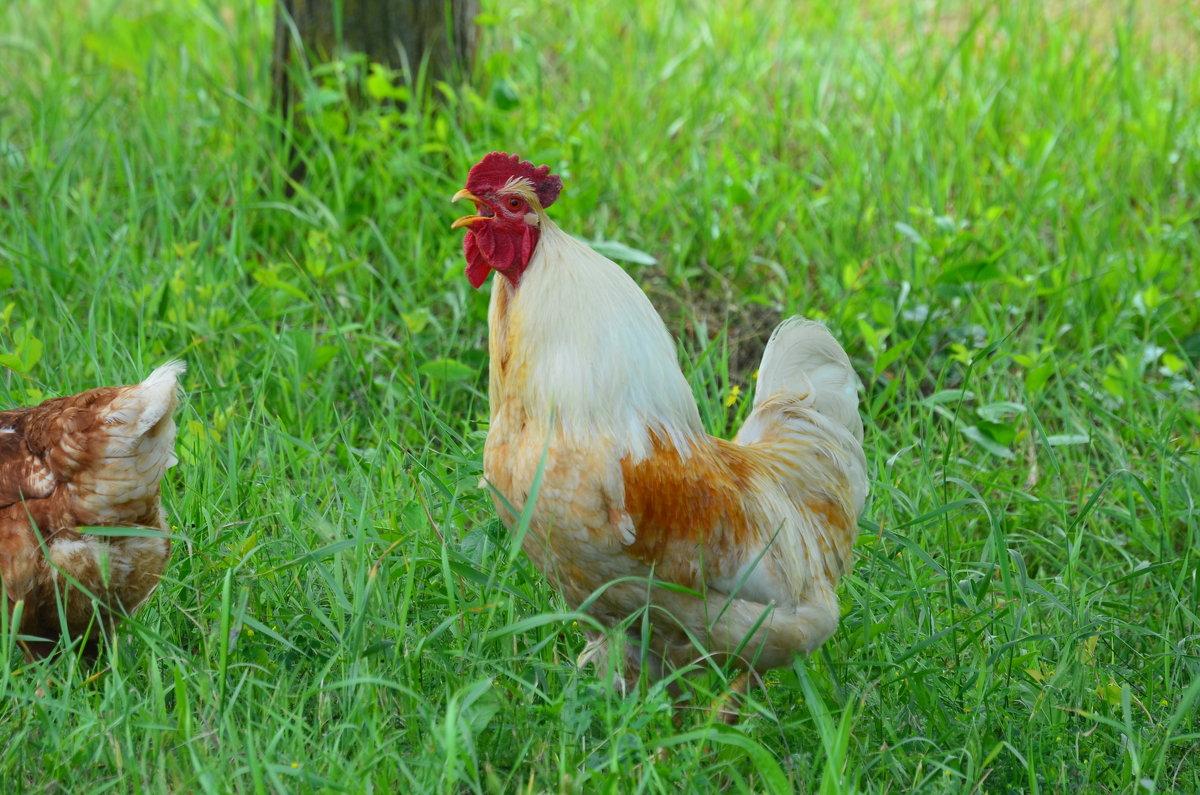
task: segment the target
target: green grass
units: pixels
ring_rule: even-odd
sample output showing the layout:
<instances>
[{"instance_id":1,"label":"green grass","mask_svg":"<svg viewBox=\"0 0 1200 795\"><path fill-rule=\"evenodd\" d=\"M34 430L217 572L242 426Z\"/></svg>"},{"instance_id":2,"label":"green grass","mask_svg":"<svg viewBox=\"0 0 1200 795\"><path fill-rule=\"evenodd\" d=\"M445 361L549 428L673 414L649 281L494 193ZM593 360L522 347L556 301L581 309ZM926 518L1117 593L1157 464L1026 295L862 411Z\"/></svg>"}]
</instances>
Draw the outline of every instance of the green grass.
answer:
<instances>
[{"instance_id":1,"label":"green grass","mask_svg":"<svg viewBox=\"0 0 1200 795\"><path fill-rule=\"evenodd\" d=\"M310 179L295 199L284 198L284 154L269 110L270 1L17 0L0 15L0 406L136 379L171 356L188 359L178 467L169 473L164 497L180 538L163 586L89 669L68 658L27 665L6 626L0 644L0 774L4 791L447 791L1200 792L1200 507L1200 277L1200 18L1183 3L919 3L664 2L656 4L490 3L474 87L437 87L442 103L350 109L345 98L363 68L322 69L305 92L313 120ZM838 634L814 657L771 675L737 728L715 727L706 711L685 709L678 727L663 689L624 699L572 664L584 641L566 608L507 539L478 483L486 415L486 296L468 289L449 199L479 156L497 148L552 164L568 185L553 214L566 230L651 253L658 265L632 266L675 332L710 429L734 428L760 348L777 319L795 311L827 318L862 374L872 488Z\"/></svg>"}]
</instances>

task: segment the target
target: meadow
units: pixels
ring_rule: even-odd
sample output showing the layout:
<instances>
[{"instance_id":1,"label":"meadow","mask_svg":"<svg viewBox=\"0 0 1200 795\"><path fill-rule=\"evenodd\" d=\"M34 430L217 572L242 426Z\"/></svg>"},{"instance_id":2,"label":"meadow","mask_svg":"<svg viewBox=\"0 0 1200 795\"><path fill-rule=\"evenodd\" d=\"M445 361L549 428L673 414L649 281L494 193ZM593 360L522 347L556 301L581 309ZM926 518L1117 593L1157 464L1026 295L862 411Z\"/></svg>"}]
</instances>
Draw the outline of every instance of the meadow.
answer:
<instances>
[{"instance_id":1,"label":"meadow","mask_svg":"<svg viewBox=\"0 0 1200 795\"><path fill-rule=\"evenodd\" d=\"M7 624L0 635L0 790L35 792L1200 792L1200 276L1200 16L1184 2L775 2L484 2L478 65L469 82L396 88L389 75L356 59L317 68L301 89L308 120L308 181L288 196L286 154L270 104L271 0L15 0L0 11L0 406L136 380L170 357L188 361L176 467L163 486L176 547L162 586L90 667L65 656L28 664ZM815 655L766 677L735 726L720 725L704 706L724 689L721 671L702 672L678 711L661 685L625 698L573 664L584 643L576 619L505 534L479 481L487 420L486 293L468 287L451 198L478 157L498 149L552 165L567 185L552 214L560 225L622 261L665 316L711 432L729 435L746 412L757 358L774 323L793 312L825 319L861 373L871 489L837 634Z\"/></svg>"}]
</instances>

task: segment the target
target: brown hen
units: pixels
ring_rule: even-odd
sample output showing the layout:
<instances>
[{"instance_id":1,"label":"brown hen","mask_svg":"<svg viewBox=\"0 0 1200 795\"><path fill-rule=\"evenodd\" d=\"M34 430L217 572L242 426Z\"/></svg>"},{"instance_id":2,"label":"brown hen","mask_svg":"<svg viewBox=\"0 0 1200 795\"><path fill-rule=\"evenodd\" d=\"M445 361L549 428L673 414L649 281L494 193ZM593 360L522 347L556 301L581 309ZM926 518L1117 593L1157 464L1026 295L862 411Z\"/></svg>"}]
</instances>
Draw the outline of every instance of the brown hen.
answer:
<instances>
[{"instance_id":1,"label":"brown hen","mask_svg":"<svg viewBox=\"0 0 1200 795\"><path fill-rule=\"evenodd\" d=\"M85 650L94 653L99 636L144 602L158 583L167 564L170 546L168 539L157 534L107 536L79 531L89 527L136 527L167 530L160 495L160 482L165 470L178 462L173 452L176 429L173 414L178 402L178 378L185 368L182 362L171 362L156 369L144 382L131 386L99 388L46 401L38 406L0 411L0 571L10 622L17 617L26 655L37 658L50 652L64 633L71 638L87 637Z\"/></svg>"}]
</instances>

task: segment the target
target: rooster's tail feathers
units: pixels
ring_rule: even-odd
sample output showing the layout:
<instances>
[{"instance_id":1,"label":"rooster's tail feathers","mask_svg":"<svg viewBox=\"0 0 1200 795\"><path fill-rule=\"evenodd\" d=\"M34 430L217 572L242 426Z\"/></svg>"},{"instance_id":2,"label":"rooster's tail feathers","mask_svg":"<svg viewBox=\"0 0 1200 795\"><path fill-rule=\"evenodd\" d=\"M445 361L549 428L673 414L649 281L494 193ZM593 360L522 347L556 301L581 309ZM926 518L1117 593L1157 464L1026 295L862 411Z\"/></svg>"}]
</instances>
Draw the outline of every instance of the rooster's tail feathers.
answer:
<instances>
[{"instance_id":1,"label":"rooster's tail feathers","mask_svg":"<svg viewBox=\"0 0 1200 795\"><path fill-rule=\"evenodd\" d=\"M863 437L863 426L858 411L858 378L845 351L823 324L794 315L777 326L766 347L758 374L754 403L756 407L781 392L811 395L815 408L823 415L846 427L860 442Z\"/></svg>"}]
</instances>

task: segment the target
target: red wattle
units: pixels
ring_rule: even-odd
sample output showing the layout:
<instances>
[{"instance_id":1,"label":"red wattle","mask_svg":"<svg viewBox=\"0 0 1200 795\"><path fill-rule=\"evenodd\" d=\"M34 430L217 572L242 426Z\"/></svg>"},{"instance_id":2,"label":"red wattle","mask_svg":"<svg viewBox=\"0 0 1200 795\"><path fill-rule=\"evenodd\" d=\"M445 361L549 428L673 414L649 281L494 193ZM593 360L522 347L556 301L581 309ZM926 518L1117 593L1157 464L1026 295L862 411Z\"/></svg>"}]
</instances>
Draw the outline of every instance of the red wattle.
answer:
<instances>
[{"instance_id":1,"label":"red wattle","mask_svg":"<svg viewBox=\"0 0 1200 795\"><path fill-rule=\"evenodd\" d=\"M472 287L477 289L481 287L489 275L491 268L479 249L478 244L472 231L468 231L464 238L464 254L467 261L466 275Z\"/></svg>"},{"instance_id":2,"label":"red wattle","mask_svg":"<svg viewBox=\"0 0 1200 795\"><path fill-rule=\"evenodd\" d=\"M479 288L487 278L491 270L495 270L505 276L514 286L518 286L524 272L532 256L541 232L535 227L524 224L518 229L495 226L496 221L483 221L470 228L464 239L464 252L467 262L466 274L473 287Z\"/></svg>"}]
</instances>

